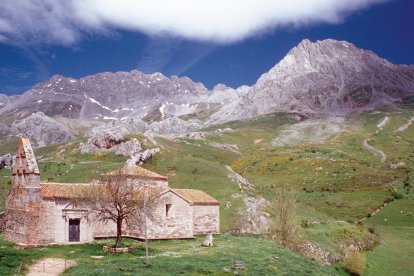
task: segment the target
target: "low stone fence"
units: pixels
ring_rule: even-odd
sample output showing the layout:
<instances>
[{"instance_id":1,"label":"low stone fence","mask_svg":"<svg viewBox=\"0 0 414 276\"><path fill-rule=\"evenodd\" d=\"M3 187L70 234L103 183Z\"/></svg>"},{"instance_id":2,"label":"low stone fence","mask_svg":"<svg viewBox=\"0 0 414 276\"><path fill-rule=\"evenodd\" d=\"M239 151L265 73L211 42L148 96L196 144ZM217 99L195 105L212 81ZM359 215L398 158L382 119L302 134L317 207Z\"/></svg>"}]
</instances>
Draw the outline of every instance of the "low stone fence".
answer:
<instances>
[{"instance_id":1,"label":"low stone fence","mask_svg":"<svg viewBox=\"0 0 414 276\"><path fill-rule=\"evenodd\" d=\"M133 247L116 248L107 246L103 246L103 251L107 253L129 253L133 251Z\"/></svg>"}]
</instances>

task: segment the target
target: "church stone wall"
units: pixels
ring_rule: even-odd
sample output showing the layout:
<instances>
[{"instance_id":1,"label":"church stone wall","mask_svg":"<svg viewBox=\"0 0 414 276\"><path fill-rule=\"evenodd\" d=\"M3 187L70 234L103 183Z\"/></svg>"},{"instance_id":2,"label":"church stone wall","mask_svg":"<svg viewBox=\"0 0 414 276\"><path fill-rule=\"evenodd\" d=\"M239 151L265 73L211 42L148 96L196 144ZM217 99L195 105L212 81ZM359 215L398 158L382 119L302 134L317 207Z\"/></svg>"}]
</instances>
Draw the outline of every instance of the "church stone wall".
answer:
<instances>
[{"instance_id":1,"label":"church stone wall","mask_svg":"<svg viewBox=\"0 0 414 276\"><path fill-rule=\"evenodd\" d=\"M219 233L219 205L193 205L194 227L194 235L197 235L211 233Z\"/></svg>"},{"instance_id":2,"label":"church stone wall","mask_svg":"<svg viewBox=\"0 0 414 276\"><path fill-rule=\"evenodd\" d=\"M170 191L165 194L161 195L157 202L157 206L155 209L153 220L148 220L148 238L153 239L183 238L193 238L193 228L192 209L188 202ZM168 212L168 216L167 216L166 204L171 204ZM144 234L143 228L140 233Z\"/></svg>"}]
</instances>

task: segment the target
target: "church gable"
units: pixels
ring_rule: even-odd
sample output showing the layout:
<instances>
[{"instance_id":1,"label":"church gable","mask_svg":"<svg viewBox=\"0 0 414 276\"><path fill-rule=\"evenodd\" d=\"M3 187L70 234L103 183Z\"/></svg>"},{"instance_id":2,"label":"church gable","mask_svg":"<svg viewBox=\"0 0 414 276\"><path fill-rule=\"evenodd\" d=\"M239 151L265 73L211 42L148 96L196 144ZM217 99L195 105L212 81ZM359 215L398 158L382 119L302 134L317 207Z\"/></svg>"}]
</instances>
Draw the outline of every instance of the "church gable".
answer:
<instances>
[{"instance_id":1,"label":"church gable","mask_svg":"<svg viewBox=\"0 0 414 276\"><path fill-rule=\"evenodd\" d=\"M16 162L13 164L12 169L13 169L12 173L13 175L18 174L39 174L39 170L38 167L30 141L28 138L19 138L17 154L16 155Z\"/></svg>"}]
</instances>

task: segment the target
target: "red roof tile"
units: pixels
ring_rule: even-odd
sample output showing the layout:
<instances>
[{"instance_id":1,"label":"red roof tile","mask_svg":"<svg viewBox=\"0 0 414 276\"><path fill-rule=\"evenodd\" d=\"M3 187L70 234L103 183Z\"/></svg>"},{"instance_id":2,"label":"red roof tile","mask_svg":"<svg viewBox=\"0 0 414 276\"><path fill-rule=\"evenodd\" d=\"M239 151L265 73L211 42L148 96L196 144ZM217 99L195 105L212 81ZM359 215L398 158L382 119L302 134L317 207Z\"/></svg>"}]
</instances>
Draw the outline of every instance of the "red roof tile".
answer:
<instances>
[{"instance_id":1,"label":"red roof tile","mask_svg":"<svg viewBox=\"0 0 414 276\"><path fill-rule=\"evenodd\" d=\"M139 166L129 166L131 167L127 167L123 168L123 173L128 176L131 176L144 178L149 179L164 180L168 180L168 177L158 174L152 171L146 169ZM104 174L106 175L115 175L119 172L117 171L113 171L111 172Z\"/></svg>"},{"instance_id":2,"label":"red roof tile","mask_svg":"<svg viewBox=\"0 0 414 276\"><path fill-rule=\"evenodd\" d=\"M67 199L80 197L82 189L90 185L92 185L88 183L40 183L42 199L43 198L47 199L62 198Z\"/></svg>"},{"instance_id":3,"label":"red roof tile","mask_svg":"<svg viewBox=\"0 0 414 276\"><path fill-rule=\"evenodd\" d=\"M192 205L219 205L219 202L215 199L203 191L199 190L191 189L173 189L171 190L185 199Z\"/></svg>"}]
</instances>

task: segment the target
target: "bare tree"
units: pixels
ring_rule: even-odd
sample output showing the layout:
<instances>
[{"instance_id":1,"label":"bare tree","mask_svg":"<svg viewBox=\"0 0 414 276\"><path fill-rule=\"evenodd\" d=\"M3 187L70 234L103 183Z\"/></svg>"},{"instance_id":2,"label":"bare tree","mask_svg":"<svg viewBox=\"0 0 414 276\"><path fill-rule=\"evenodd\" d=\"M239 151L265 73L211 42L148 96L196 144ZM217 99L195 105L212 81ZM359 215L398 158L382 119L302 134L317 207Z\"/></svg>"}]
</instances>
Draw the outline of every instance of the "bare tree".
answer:
<instances>
[{"instance_id":1,"label":"bare tree","mask_svg":"<svg viewBox=\"0 0 414 276\"><path fill-rule=\"evenodd\" d=\"M284 246L289 246L293 242L296 237L299 228L296 219L296 198L295 194L291 191L286 191L282 188L277 194L273 201L271 206L276 215L274 224L271 228L271 232L272 238L276 239L278 242Z\"/></svg>"},{"instance_id":2,"label":"bare tree","mask_svg":"<svg viewBox=\"0 0 414 276\"><path fill-rule=\"evenodd\" d=\"M78 197L90 207L90 211L87 217L91 220L96 220L102 222L113 221L116 225L116 238L115 247L119 247L122 243L122 232L124 221L128 228L145 225L147 218L154 220L153 212L156 206L155 200L160 191L155 188L147 187L144 180L135 178L128 177L125 168L120 168L114 173L104 175L99 183L87 186L81 191L82 195Z\"/></svg>"}]
</instances>

